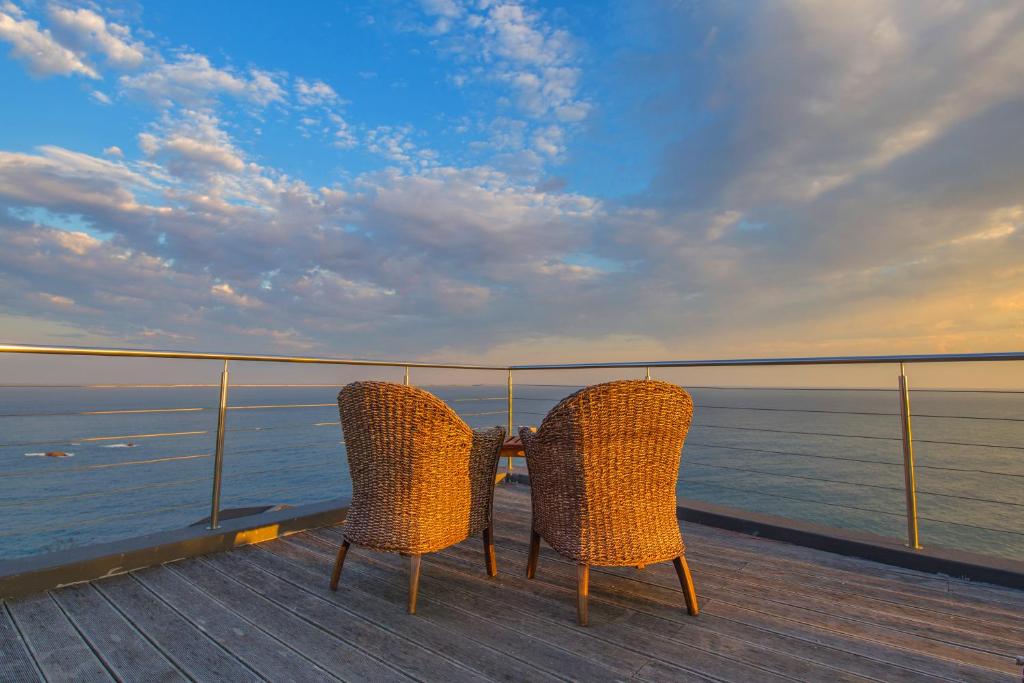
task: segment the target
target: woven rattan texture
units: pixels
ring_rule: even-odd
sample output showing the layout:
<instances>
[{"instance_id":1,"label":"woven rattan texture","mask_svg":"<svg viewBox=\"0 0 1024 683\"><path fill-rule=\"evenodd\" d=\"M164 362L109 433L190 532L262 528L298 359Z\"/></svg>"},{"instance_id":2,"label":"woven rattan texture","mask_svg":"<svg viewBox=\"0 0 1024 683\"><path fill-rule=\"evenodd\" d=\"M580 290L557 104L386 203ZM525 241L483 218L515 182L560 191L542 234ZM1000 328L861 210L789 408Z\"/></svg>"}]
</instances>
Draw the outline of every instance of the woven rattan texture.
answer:
<instances>
[{"instance_id":1,"label":"woven rattan texture","mask_svg":"<svg viewBox=\"0 0 1024 683\"><path fill-rule=\"evenodd\" d=\"M495 474L504 431L501 427L475 432L442 401L423 389L385 382L355 382L344 387L337 397L353 488L352 500L345 525L345 537L352 543L377 550L413 554L433 552L465 540L470 535L483 530L490 523Z\"/></svg>"},{"instance_id":2,"label":"woven rattan texture","mask_svg":"<svg viewBox=\"0 0 1024 683\"><path fill-rule=\"evenodd\" d=\"M683 554L684 548L677 517L676 488L682 447L692 419L693 405L690 395L677 385L651 380L626 380L590 386L566 397L547 414L537 431L520 430L532 486L533 528L558 552L583 564L629 566L665 561Z\"/></svg>"}]
</instances>

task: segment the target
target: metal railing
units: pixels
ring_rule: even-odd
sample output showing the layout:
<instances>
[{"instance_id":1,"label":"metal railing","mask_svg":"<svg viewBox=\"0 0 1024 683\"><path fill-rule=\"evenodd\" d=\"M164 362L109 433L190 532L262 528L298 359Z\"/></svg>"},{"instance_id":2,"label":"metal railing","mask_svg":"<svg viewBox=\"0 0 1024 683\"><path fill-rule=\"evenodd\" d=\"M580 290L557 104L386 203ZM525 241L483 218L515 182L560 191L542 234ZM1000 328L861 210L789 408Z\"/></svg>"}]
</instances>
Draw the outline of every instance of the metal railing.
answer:
<instances>
[{"instance_id":1,"label":"metal railing","mask_svg":"<svg viewBox=\"0 0 1024 683\"><path fill-rule=\"evenodd\" d=\"M1002 353L733 359L518 365L487 365L454 363L296 356L259 355L0 344L0 354L34 354L222 361L220 384L203 386L219 386L216 430L214 439L212 485L210 499L210 528L218 529L221 511L225 434L233 430L227 428L227 415L230 410L328 407L334 404L296 404L229 406L229 362L312 364L394 368L404 369L404 382L409 385L411 368L454 370L499 371L506 372L506 395L455 399L459 401L506 401L505 409L464 414L466 417L504 414L509 436L513 435L515 423L515 401L554 401L550 397L514 395L514 373L554 371L643 369L645 378L650 380L652 369L890 364L898 367L896 387L898 411L892 412L868 411L844 411L710 405L704 406L711 409L873 415L899 415L900 438L882 436L705 424L700 428L836 437L894 440L901 441L907 546L920 549L918 493L954 498L963 497L947 493L918 490L915 474L922 467L952 471L979 471L950 467L914 465L913 417L1024 421L1024 418L915 414L911 412L910 391L905 365L915 363L1002 362L1024 360L1024 352ZM868 459L805 453L794 451L694 442L690 445L770 454L897 466ZM61 414L94 415L203 411L210 409L186 407L120 410L39 413L40 416ZM84 441L118 438L147 438L208 434L207 429L186 432L143 434L114 437L86 437ZM1024 450L1013 445L921 440L920 442ZM211 454L191 454L150 460L156 462L209 457ZM815 477L784 475L744 468L739 471L810 480ZM1015 505L1011 502L965 496L968 500ZM730 470L729 466L697 461L695 465ZM572 385L546 385L521 383L520 386L549 387L576 387ZM891 511L844 506L891 516ZM862 482L858 485L898 491L898 487L880 486ZM543 416L544 412L520 410L520 415ZM318 426L338 424L332 421L314 423ZM507 466L511 470L514 464L510 455ZM949 520L935 520L954 525L959 523ZM17 413L5 413L1 416L21 416ZM297 429L309 426L303 423L293 426ZM838 504L807 500L832 506ZM998 472L1010 476L1024 476Z\"/></svg>"}]
</instances>

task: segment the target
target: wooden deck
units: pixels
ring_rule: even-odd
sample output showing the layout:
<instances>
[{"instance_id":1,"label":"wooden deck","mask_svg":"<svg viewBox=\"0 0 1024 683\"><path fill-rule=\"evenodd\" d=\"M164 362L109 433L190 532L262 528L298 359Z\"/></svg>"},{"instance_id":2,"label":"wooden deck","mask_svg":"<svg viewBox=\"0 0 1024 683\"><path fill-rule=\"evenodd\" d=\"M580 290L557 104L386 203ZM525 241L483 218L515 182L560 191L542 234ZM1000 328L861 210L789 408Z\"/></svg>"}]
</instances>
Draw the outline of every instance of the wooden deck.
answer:
<instances>
[{"instance_id":1,"label":"wooden deck","mask_svg":"<svg viewBox=\"0 0 1024 683\"><path fill-rule=\"evenodd\" d=\"M417 616L405 615L406 563L400 557L352 549L338 593L326 590L339 529L327 528L228 552L183 561L8 602L0 610L0 680L267 680L271 681L364 680L549 680L888 681L950 680L1020 681L1013 655L1024 654L1024 592L946 579L695 525L683 527L702 611L699 617L687 617L671 563L640 569L594 569L591 574L590 627L575 626L575 568L544 547L535 581L525 580L530 497L526 486L500 485L496 500L497 579L486 578L479 538L424 559Z\"/></svg>"}]
</instances>

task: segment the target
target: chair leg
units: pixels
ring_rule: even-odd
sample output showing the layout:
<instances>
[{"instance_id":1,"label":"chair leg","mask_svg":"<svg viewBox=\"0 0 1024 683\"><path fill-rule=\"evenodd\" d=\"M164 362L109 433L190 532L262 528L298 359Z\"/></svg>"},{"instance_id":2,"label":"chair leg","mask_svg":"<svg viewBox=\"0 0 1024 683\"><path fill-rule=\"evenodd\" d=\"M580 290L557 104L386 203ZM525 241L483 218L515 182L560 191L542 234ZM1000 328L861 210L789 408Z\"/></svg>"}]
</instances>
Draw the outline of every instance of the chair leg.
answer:
<instances>
[{"instance_id":1,"label":"chair leg","mask_svg":"<svg viewBox=\"0 0 1024 683\"><path fill-rule=\"evenodd\" d=\"M483 530L483 541L486 571L489 576L493 577L497 575L496 561L494 543L493 522Z\"/></svg>"},{"instance_id":2,"label":"chair leg","mask_svg":"<svg viewBox=\"0 0 1024 683\"><path fill-rule=\"evenodd\" d=\"M408 614L415 614L419 582L422 555L409 555L409 577Z\"/></svg>"},{"instance_id":3,"label":"chair leg","mask_svg":"<svg viewBox=\"0 0 1024 683\"><path fill-rule=\"evenodd\" d=\"M695 616L699 614L699 609L693 579L684 555L682 555L672 560L677 573L684 596L687 608L688 614Z\"/></svg>"},{"instance_id":4,"label":"chair leg","mask_svg":"<svg viewBox=\"0 0 1024 683\"><path fill-rule=\"evenodd\" d=\"M528 558L527 575L527 579L534 579L539 555L540 545L540 536L538 532L531 529L531 534Z\"/></svg>"},{"instance_id":5,"label":"chair leg","mask_svg":"<svg viewBox=\"0 0 1024 683\"><path fill-rule=\"evenodd\" d=\"M581 564L577 566L577 598L578 622L580 626L587 626L588 622L589 571L589 565Z\"/></svg>"},{"instance_id":6,"label":"chair leg","mask_svg":"<svg viewBox=\"0 0 1024 683\"><path fill-rule=\"evenodd\" d=\"M330 588L332 591L336 591L339 583L345 558L350 545L349 541L343 540L339 549L335 563L330 583Z\"/></svg>"}]
</instances>

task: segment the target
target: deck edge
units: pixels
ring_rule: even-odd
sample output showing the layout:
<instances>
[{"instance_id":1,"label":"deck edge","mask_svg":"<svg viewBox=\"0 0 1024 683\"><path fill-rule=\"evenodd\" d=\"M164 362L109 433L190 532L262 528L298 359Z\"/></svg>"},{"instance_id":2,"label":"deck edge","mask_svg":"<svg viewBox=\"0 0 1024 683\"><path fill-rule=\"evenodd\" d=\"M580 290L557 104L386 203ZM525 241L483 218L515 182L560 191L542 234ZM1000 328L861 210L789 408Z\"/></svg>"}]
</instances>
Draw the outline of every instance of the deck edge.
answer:
<instances>
[{"instance_id":1,"label":"deck edge","mask_svg":"<svg viewBox=\"0 0 1024 683\"><path fill-rule=\"evenodd\" d=\"M10 560L0 561L0 599L12 598L123 573L142 568L264 541L316 527L333 525L344 521L349 503L346 497L270 512L225 520L217 530L194 526L116 541Z\"/></svg>"},{"instance_id":2,"label":"deck edge","mask_svg":"<svg viewBox=\"0 0 1024 683\"><path fill-rule=\"evenodd\" d=\"M933 546L915 550L901 544L898 540L875 534L846 530L773 515L757 513L702 501L680 498L676 514L682 520L847 556L860 558L902 568L1024 590L1024 562L993 556ZM529 484L529 475L512 472L505 479L512 484Z\"/></svg>"}]
</instances>

